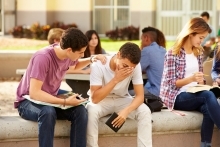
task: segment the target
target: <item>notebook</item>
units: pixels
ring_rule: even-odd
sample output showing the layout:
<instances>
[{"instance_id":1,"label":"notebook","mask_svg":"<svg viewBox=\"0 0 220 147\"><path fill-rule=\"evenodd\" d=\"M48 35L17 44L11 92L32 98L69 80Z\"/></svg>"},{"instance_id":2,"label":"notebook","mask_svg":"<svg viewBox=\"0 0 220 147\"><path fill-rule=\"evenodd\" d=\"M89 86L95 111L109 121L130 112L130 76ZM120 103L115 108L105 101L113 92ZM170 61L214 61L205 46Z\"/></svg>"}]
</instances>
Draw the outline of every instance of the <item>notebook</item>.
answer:
<instances>
[{"instance_id":1,"label":"notebook","mask_svg":"<svg viewBox=\"0 0 220 147\"><path fill-rule=\"evenodd\" d=\"M207 90L208 91L212 91L216 97L216 98L220 98L220 87L219 86L215 86L203 85L197 84L199 85L189 87L186 92L193 93L194 93Z\"/></svg>"},{"instance_id":2,"label":"notebook","mask_svg":"<svg viewBox=\"0 0 220 147\"><path fill-rule=\"evenodd\" d=\"M118 130L122 127L124 123L119 127L115 127L117 128L113 127L112 121L119 116L118 115L118 114L114 112L108 119L105 123L106 125L110 127L113 131L118 132Z\"/></svg>"},{"instance_id":3,"label":"notebook","mask_svg":"<svg viewBox=\"0 0 220 147\"><path fill-rule=\"evenodd\" d=\"M54 104L45 102L32 99L31 99L29 95L24 95L23 97L28 100L34 103L42 105L46 105L56 107L63 109L67 109L73 107L75 106L67 105L65 107L61 104ZM80 103L79 105L83 105L88 103L90 101L87 100L85 101Z\"/></svg>"}]
</instances>

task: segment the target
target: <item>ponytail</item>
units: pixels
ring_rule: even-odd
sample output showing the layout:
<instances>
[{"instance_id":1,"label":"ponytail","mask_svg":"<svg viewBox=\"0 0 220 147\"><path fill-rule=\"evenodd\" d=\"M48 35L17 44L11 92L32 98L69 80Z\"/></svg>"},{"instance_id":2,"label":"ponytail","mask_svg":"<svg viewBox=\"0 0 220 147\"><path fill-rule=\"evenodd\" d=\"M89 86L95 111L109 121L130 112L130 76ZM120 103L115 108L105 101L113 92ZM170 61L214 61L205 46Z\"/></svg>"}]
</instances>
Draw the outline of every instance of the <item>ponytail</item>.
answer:
<instances>
[{"instance_id":1,"label":"ponytail","mask_svg":"<svg viewBox=\"0 0 220 147\"><path fill-rule=\"evenodd\" d=\"M156 41L158 45L163 47L166 48L166 42L164 34L160 31L161 30L156 29L157 37Z\"/></svg>"}]
</instances>

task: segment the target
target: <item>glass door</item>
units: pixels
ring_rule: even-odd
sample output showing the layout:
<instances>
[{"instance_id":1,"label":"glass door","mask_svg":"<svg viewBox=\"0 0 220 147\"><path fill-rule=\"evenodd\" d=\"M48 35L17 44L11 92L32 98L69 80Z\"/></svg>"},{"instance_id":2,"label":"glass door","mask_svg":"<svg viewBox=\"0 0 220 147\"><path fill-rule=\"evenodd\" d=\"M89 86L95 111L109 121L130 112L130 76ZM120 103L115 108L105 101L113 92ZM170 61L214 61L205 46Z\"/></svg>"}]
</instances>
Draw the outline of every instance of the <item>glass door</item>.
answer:
<instances>
[{"instance_id":1,"label":"glass door","mask_svg":"<svg viewBox=\"0 0 220 147\"><path fill-rule=\"evenodd\" d=\"M0 35L1 35L5 34L3 32L4 28L3 30L4 25L3 27L4 23L3 19L4 21L3 17L4 19L3 12L3 0L0 0Z\"/></svg>"},{"instance_id":2,"label":"glass door","mask_svg":"<svg viewBox=\"0 0 220 147\"><path fill-rule=\"evenodd\" d=\"M15 27L15 21L16 15L15 17L16 11L16 0L0 0L0 12L1 10L0 17L0 35L9 34L11 29L14 27Z\"/></svg>"},{"instance_id":3,"label":"glass door","mask_svg":"<svg viewBox=\"0 0 220 147\"><path fill-rule=\"evenodd\" d=\"M2 0L4 3L3 2L4 6L3 4L4 10L4 19L3 17L4 21L3 19L4 23L3 21L4 25L4 34L9 34L12 28L15 27L16 19L16 0Z\"/></svg>"},{"instance_id":4,"label":"glass door","mask_svg":"<svg viewBox=\"0 0 220 147\"><path fill-rule=\"evenodd\" d=\"M94 0L93 3L93 29L97 31L98 32L100 36L105 36L105 32L111 30L116 29L116 27L120 28L128 26L130 23L130 17L129 4L129 0Z\"/></svg>"},{"instance_id":5,"label":"glass door","mask_svg":"<svg viewBox=\"0 0 220 147\"><path fill-rule=\"evenodd\" d=\"M156 21L157 25L157 28L161 29L165 35L167 40L174 40L177 38L176 37L188 20L194 17L200 17L200 14L204 11L208 11L211 17L210 18L210 23L212 27L216 28L216 5L217 1L215 0L157 0L157 13L156 11L157 17Z\"/></svg>"}]
</instances>

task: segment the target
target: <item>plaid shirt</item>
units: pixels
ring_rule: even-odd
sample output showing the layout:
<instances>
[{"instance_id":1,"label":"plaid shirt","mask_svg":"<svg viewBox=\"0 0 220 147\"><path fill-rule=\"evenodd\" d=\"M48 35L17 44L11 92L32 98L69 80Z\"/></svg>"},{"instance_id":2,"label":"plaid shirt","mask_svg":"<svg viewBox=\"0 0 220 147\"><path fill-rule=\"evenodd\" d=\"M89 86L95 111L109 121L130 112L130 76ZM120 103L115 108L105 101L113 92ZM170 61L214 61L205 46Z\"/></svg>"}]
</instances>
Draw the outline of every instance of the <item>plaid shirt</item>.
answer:
<instances>
[{"instance_id":1,"label":"plaid shirt","mask_svg":"<svg viewBox=\"0 0 220 147\"><path fill-rule=\"evenodd\" d=\"M180 88L178 87L176 87L176 81L179 79L183 79L185 76L185 68L186 64L185 59L185 50L183 49L181 49L179 55L174 55L172 54L172 50L170 50L166 53L165 58L164 65L164 69L161 84L160 93L160 97L167 107L172 110L174 106L175 101L178 91L179 93ZM199 71L201 72L203 71L202 62L202 57L200 54L198 57Z\"/></svg>"}]
</instances>

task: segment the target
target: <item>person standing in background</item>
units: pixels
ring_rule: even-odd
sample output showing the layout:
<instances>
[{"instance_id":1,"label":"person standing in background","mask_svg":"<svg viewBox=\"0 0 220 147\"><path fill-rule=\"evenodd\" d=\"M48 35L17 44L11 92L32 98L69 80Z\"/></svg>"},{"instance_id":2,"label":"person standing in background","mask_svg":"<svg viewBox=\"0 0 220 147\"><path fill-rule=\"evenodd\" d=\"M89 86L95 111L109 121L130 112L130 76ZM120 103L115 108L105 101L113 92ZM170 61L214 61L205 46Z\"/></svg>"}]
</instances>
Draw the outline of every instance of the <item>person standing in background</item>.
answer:
<instances>
[{"instance_id":1,"label":"person standing in background","mask_svg":"<svg viewBox=\"0 0 220 147\"><path fill-rule=\"evenodd\" d=\"M210 17L209 13L205 11L206 12L202 12L201 15L200 15L203 20L208 24L212 31L210 34L208 34L201 44L201 46L202 46L204 50L203 55L203 62L208 58L210 54L212 49L212 45L215 44L215 40L216 36L215 30L213 28L209 23Z\"/></svg>"}]
</instances>

